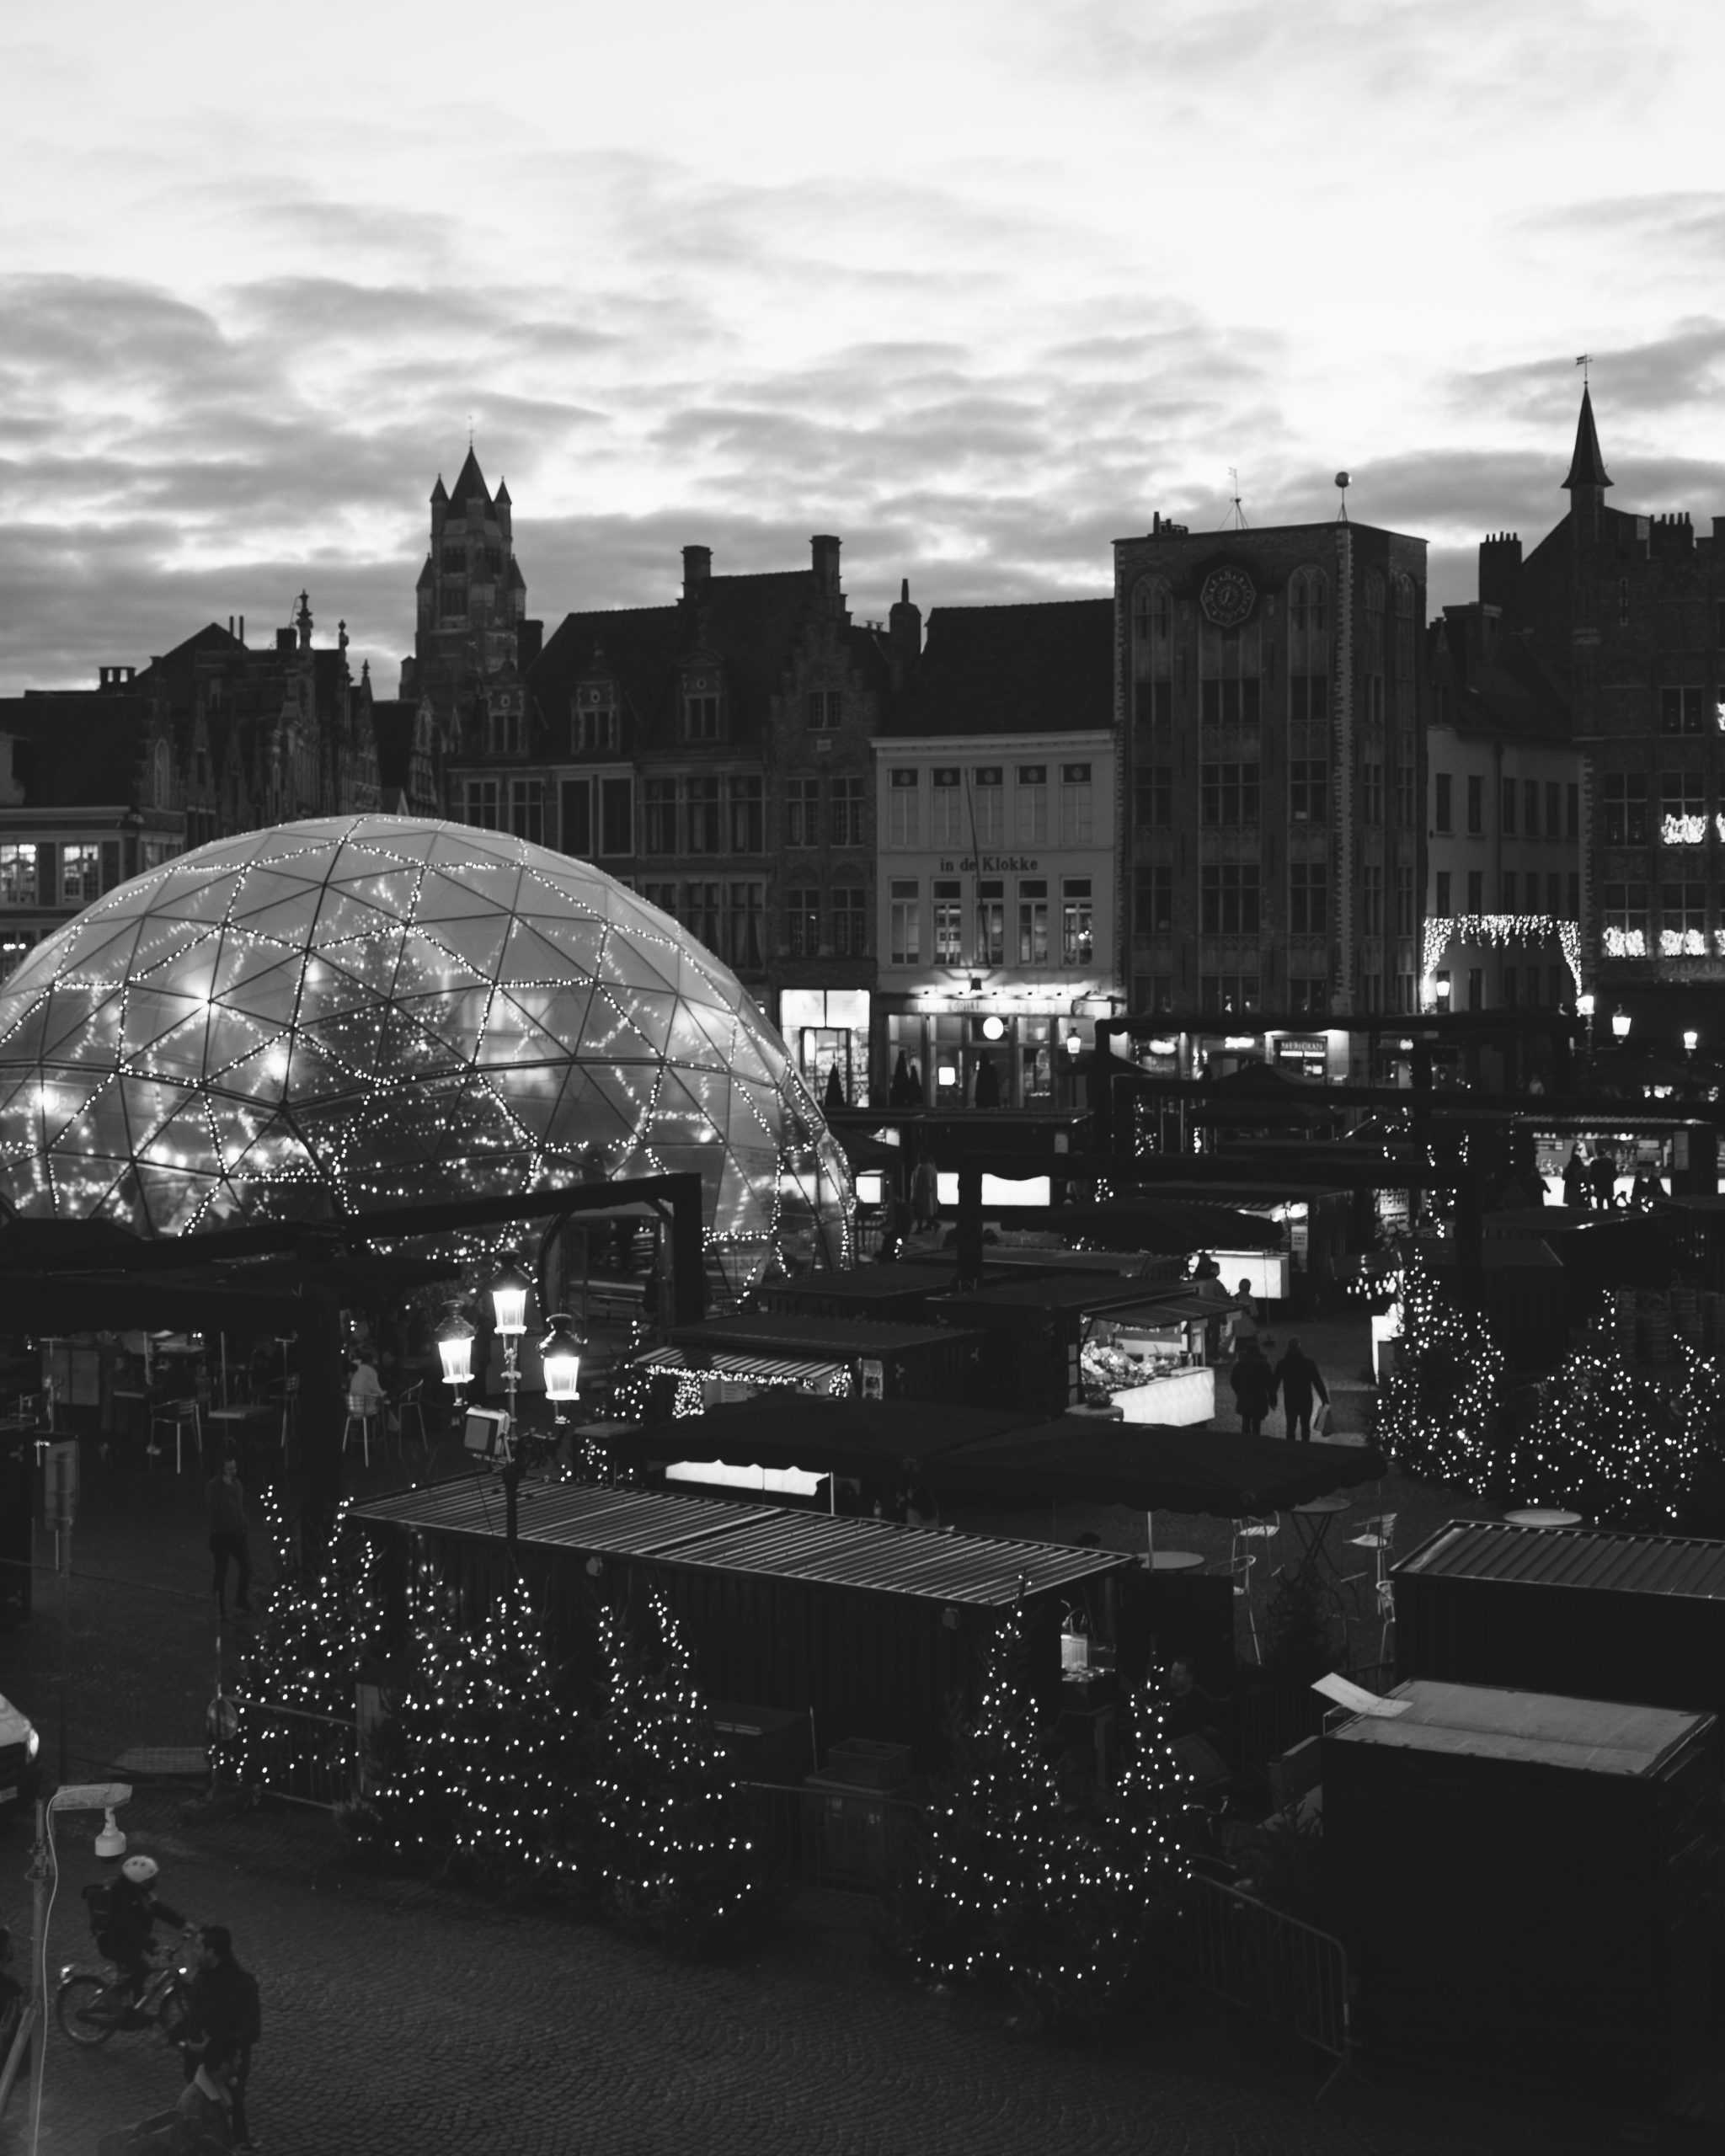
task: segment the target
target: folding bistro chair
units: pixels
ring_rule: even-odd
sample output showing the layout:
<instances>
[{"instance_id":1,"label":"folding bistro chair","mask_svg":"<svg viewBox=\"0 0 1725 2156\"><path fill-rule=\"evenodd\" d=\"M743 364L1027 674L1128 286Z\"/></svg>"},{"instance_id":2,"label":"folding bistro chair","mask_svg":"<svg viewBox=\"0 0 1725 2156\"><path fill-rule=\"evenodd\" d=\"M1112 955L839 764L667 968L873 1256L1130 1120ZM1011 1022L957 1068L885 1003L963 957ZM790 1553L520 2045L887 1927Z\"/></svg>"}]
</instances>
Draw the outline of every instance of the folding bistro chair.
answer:
<instances>
[{"instance_id":1,"label":"folding bistro chair","mask_svg":"<svg viewBox=\"0 0 1725 2156\"><path fill-rule=\"evenodd\" d=\"M364 1465L369 1470L369 1440L371 1427L376 1419L376 1401L368 1396L363 1396L350 1392L347 1396L347 1412L342 1438L342 1450L344 1456L354 1429L358 1428L360 1437Z\"/></svg>"},{"instance_id":2,"label":"folding bistro chair","mask_svg":"<svg viewBox=\"0 0 1725 2156\"><path fill-rule=\"evenodd\" d=\"M199 1403L195 1397L164 1403L152 1411L147 1458L160 1457L166 1449L157 1443L157 1431L163 1427L173 1429L176 1475L182 1471L184 1441L189 1429L201 1463L202 1454L201 1428Z\"/></svg>"},{"instance_id":3,"label":"folding bistro chair","mask_svg":"<svg viewBox=\"0 0 1725 2156\"><path fill-rule=\"evenodd\" d=\"M1369 1517L1364 1523L1361 1533L1347 1538L1347 1545L1371 1553L1374 1560L1373 1572L1347 1575L1344 1582L1357 1592L1360 1583L1370 1577L1376 1590L1385 1583L1386 1559L1392 1548L1397 1514L1391 1513Z\"/></svg>"},{"instance_id":4,"label":"folding bistro chair","mask_svg":"<svg viewBox=\"0 0 1725 2156\"><path fill-rule=\"evenodd\" d=\"M1243 1601L1255 1657L1261 1664L1263 1657L1252 1596L1250 1575L1257 1560L1252 1554L1246 1554L1231 1558L1225 1568L1232 1583L1231 1590L1234 1598Z\"/></svg>"}]
</instances>

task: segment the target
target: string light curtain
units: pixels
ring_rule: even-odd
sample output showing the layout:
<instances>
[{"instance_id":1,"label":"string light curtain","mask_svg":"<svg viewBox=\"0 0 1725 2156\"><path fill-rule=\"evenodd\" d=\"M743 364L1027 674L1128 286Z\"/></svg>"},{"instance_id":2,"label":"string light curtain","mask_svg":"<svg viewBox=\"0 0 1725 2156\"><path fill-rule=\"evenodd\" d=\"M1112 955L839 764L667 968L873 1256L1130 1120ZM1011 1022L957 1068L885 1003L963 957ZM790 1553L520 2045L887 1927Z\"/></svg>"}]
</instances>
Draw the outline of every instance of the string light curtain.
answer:
<instances>
[{"instance_id":1,"label":"string light curtain","mask_svg":"<svg viewBox=\"0 0 1725 2156\"><path fill-rule=\"evenodd\" d=\"M34 950L0 992L0 1193L27 1216L104 1217L147 1235L177 1235L243 1219L292 1219L644 1174L698 1171L706 1187L708 1238L734 1253L744 1273L848 1263L852 1190L846 1163L781 1042L731 973L675 922L594 867L499 832L427 820L367 815L312 820L216 841L115 889Z\"/></svg>"}]
</instances>

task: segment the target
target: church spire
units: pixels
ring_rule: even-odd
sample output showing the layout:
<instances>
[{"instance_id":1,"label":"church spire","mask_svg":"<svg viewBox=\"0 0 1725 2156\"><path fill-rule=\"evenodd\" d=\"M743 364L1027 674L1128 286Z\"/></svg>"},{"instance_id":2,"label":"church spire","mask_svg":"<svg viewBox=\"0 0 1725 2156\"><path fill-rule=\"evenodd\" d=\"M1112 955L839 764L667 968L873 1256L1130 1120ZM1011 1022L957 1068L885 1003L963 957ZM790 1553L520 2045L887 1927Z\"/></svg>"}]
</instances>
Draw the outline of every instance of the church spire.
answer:
<instances>
[{"instance_id":1,"label":"church spire","mask_svg":"<svg viewBox=\"0 0 1725 2156\"><path fill-rule=\"evenodd\" d=\"M1562 487L1573 494L1577 488L1593 488L1602 491L1613 484L1604 466L1588 385L1584 384L1571 468Z\"/></svg>"}]
</instances>

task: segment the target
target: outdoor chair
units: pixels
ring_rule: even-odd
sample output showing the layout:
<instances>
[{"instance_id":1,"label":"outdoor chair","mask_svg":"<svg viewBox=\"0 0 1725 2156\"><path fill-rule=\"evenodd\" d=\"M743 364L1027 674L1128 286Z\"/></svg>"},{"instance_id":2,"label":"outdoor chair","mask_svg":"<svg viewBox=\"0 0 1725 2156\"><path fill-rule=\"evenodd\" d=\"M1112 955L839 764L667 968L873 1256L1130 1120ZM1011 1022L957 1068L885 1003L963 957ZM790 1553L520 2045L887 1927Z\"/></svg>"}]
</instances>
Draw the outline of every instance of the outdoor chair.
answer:
<instances>
[{"instance_id":1,"label":"outdoor chair","mask_svg":"<svg viewBox=\"0 0 1725 2156\"><path fill-rule=\"evenodd\" d=\"M423 1412L423 1395L425 1380L421 1380L406 1387L400 1395L396 1407L398 1440L401 1450L404 1454L408 1440L409 1417L413 1419L422 1457L429 1460L430 1447Z\"/></svg>"},{"instance_id":2,"label":"outdoor chair","mask_svg":"<svg viewBox=\"0 0 1725 2156\"><path fill-rule=\"evenodd\" d=\"M375 1398L349 1393L347 1396L347 1412L342 1438L342 1451L344 1455L355 1428L360 1432L364 1465L369 1470L369 1439L378 1403Z\"/></svg>"},{"instance_id":3,"label":"outdoor chair","mask_svg":"<svg viewBox=\"0 0 1725 2156\"><path fill-rule=\"evenodd\" d=\"M291 1372L282 1380L278 1396L281 1418L281 1448L285 1454L287 1448L291 1425L296 1417L299 1406L300 1374Z\"/></svg>"},{"instance_id":4,"label":"outdoor chair","mask_svg":"<svg viewBox=\"0 0 1725 2156\"><path fill-rule=\"evenodd\" d=\"M1361 1582L1370 1578L1376 1588L1385 1582L1386 1558L1392 1549L1397 1514L1393 1513L1368 1517L1360 1533L1347 1538L1347 1545L1371 1553L1375 1562L1372 1572L1344 1576L1344 1582L1357 1592Z\"/></svg>"},{"instance_id":5,"label":"outdoor chair","mask_svg":"<svg viewBox=\"0 0 1725 2156\"><path fill-rule=\"evenodd\" d=\"M1233 1520L1231 1559L1237 1559L1242 1553L1242 1545L1256 1542L1262 1544L1262 1550L1251 1554L1261 1555L1267 1562L1269 1556L1268 1542L1282 1530L1279 1517L1273 1515L1267 1518L1247 1517Z\"/></svg>"},{"instance_id":6,"label":"outdoor chair","mask_svg":"<svg viewBox=\"0 0 1725 2156\"><path fill-rule=\"evenodd\" d=\"M1382 1577L1376 1582L1376 1600L1381 1625L1379 1660L1381 1664L1387 1662L1389 1641L1395 1625L1395 1582L1391 1577Z\"/></svg>"},{"instance_id":7,"label":"outdoor chair","mask_svg":"<svg viewBox=\"0 0 1725 2156\"><path fill-rule=\"evenodd\" d=\"M1245 1554L1231 1558L1225 1569L1231 1581L1233 1598L1243 1601L1255 1658L1261 1663L1263 1658L1251 1591L1250 1575L1257 1560L1252 1554Z\"/></svg>"},{"instance_id":8,"label":"outdoor chair","mask_svg":"<svg viewBox=\"0 0 1725 2156\"><path fill-rule=\"evenodd\" d=\"M166 1448L157 1442L158 1430L165 1428L173 1430L176 1475L182 1471L184 1442L189 1430L200 1460L202 1457L201 1426L199 1402L194 1396L159 1405L152 1411L147 1458L161 1457Z\"/></svg>"}]
</instances>

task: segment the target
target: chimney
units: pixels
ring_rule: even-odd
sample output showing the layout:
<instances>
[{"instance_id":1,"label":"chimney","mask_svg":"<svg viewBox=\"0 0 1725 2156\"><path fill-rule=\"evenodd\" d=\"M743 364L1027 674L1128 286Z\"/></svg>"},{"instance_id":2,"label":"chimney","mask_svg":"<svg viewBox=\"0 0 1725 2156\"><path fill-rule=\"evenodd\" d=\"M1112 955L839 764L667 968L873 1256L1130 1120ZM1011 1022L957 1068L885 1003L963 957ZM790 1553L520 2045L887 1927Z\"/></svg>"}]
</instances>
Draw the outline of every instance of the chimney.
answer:
<instances>
[{"instance_id":1,"label":"chimney","mask_svg":"<svg viewBox=\"0 0 1725 2156\"><path fill-rule=\"evenodd\" d=\"M712 552L710 548L698 545L685 545L682 549L684 576L682 597L686 602L696 602L704 598L711 574Z\"/></svg>"},{"instance_id":2,"label":"chimney","mask_svg":"<svg viewBox=\"0 0 1725 2156\"><path fill-rule=\"evenodd\" d=\"M889 621L889 666L895 689L903 688L921 655L922 622L920 609L910 600L908 578L902 579L900 600L890 609Z\"/></svg>"},{"instance_id":3,"label":"chimney","mask_svg":"<svg viewBox=\"0 0 1725 2156\"><path fill-rule=\"evenodd\" d=\"M291 654L296 649L296 631L291 627L278 627L275 635L275 648L278 654Z\"/></svg>"},{"instance_id":4,"label":"chimney","mask_svg":"<svg viewBox=\"0 0 1725 2156\"><path fill-rule=\"evenodd\" d=\"M1507 531L1490 536L1479 545L1477 587L1479 601L1498 609L1506 619L1513 622L1519 614L1522 548L1519 535Z\"/></svg>"},{"instance_id":5,"label":"chimney","mask_svg":"<svg viewBox=\"0 0 1725 2156\"><path fill-rule=\"evenodd\" d=\"M840 595L840 554L841 542L837 536L817 534L811 540L812 564L816 588L819 593L836 601Z\"/></svg>"}]
</instances>

